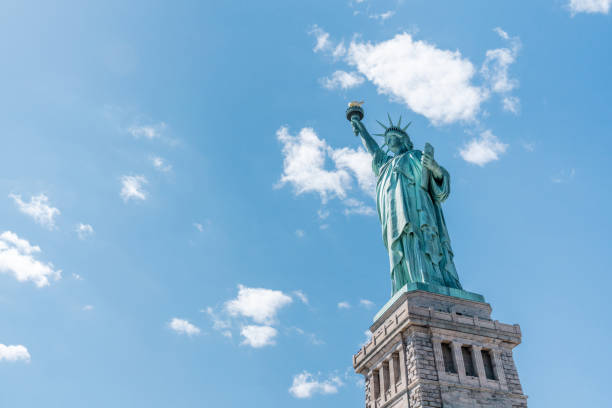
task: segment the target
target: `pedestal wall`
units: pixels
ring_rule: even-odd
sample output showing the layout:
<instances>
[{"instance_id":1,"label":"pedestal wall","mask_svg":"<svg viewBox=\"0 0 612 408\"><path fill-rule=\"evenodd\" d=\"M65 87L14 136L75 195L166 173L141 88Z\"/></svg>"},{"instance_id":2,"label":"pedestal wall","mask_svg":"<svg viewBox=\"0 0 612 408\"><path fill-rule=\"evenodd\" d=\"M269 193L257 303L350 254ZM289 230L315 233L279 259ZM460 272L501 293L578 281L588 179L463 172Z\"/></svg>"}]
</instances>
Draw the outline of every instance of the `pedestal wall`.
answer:
<instances>
[{"instance_id":1,"label":"pedestal wall","mask_svg":"<svg viewBox=\"0 0 612 408\"><path fill-rule=\"evenodd\" d=\"M470 408L492 407L517 408L527 407L527 398L523 393L511 351L521 342L521 331L519 325L508 325L490 319L491 308L489 304L420 291L405 292L386 307L371 327L372 339L352 358L355 371L365 376L365 408L419 408L423 407Z\"/></svg>"}]
</instances>

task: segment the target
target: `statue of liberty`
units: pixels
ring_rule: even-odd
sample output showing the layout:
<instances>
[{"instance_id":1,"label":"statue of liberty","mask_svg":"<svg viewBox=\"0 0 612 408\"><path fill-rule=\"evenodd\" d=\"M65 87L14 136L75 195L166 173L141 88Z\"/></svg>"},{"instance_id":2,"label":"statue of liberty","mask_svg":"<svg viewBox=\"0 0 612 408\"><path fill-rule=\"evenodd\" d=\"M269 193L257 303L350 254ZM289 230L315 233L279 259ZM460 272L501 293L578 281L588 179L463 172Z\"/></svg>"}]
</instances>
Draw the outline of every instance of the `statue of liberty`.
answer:
<instances>
[{"instance_id":1,"label":"statue of liberty","mask_svg":"<svg viewBox=\"0 0 612 408\"><path fill-rule=\"evenodd\" d=\"M392 154L385 152L371 136L361 121L363 117L363 110L360 103L352 102L347 110L347 117L351 122L354 132L359 135L366 149L372 156L372 168L377 178L376 189L377 210L382 227L382 237L389 255L392 286L392 296L406 284L422 283L434 288L439 287L454 288L463 292L454 264L450 241L441 206L450 194L450 174L433 159L433 147L427 143L424 152L414 149L412 142L406 131L410 123L402 129L401 117L395 126L389 117L389 126L379 123L384 129L384 133L379 135L384 137L384 144Z\"/></svg>"}]
</instances>

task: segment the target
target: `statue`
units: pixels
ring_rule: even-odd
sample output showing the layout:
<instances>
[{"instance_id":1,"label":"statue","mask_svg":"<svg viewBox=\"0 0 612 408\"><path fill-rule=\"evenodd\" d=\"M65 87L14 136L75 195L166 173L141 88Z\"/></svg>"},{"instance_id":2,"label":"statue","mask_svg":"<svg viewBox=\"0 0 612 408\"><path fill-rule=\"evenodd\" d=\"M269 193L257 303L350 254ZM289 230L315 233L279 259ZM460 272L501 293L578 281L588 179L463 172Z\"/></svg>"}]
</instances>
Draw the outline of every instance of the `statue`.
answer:
<instances>
[{"instance_id":1,"label":"statue","mask_svg":"<svg viewBox=\"0 0 612 408\"><path fill-rule=\"evenodd\" d=\"M362 122L364 112L360 105L364 102L351 102L346 114L353 127L355 134L360 136L365 148L373 156L372 167L377 178L376 189L377 210L382 227L382 236L389 255L392 286L392 295L407 284L422 283L434 288L441 287L457 289L463 292L453 261L453 253L441 206L450 193L450 174L434 160L432 146L427 143L423 152L415 149L406 130L410 123L401 129L401 119L394 125L389 115L389 127L378 122L385 130L383 134L376 135L384 137L384 144L392 154L384 151L369 133Z\"/></svg>"}]
</instances>

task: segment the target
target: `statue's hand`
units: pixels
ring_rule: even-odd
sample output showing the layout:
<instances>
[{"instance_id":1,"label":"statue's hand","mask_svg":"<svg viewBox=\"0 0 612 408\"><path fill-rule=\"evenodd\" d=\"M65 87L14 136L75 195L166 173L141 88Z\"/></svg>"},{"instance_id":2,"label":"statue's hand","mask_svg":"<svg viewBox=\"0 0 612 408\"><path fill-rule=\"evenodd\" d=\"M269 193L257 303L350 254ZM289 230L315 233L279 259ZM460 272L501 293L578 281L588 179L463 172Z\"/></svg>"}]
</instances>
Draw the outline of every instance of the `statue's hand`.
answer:
<instances>
[{"instance_id":1,"label":"statue's hand","mask_svg":"<svg viewBox=\"0 0 612 408\"><path fill-rule=\"evenodd\" d=\"M435 178L440 179L443 175L441 167L438 164L429 153L423 153L421 161L423 166L432 172Z\"/></svg>"},{"instance_id":2,"label":"statue's hand","mask_svg":"<svg viewBox=\"0 0 612 408\"><path fill-rule=\"evenodd\" d=\"M353 128L353 132L354 132L356 136L361 132L364 127L364 126L359 119L354 116L351 119L351 123Z\"/></svg>"}]
</instances>

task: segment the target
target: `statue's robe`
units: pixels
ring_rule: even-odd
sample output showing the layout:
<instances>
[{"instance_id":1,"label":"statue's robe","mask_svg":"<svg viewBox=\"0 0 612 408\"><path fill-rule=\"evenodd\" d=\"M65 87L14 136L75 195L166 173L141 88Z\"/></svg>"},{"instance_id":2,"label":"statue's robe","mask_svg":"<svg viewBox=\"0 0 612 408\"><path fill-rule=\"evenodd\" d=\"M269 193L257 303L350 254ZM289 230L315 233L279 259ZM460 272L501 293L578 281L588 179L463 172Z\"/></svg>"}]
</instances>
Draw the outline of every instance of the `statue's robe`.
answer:
<instances>
[{"instance_id":1,"label":"statue's robe","mask_svg":"<svg viewBox=\"0 0 612 408\"><path fill-rule=\"evenodd\" d=\"M378 214L382 225L382 237L389 254L392 285L392 295L407 283L420 282L453 288L462 289L454 264L450 240L440 204L447 198L450 192L450 174L442 168L443 176L441 180L437 180L429 173L429 185L426 191L422 186L423 167L421 163L422 152L418 150L411 150L395 156L388 155L379 149L373 157L373 169L377 177L376 193Z\"/></svg>"}]
</instances>

